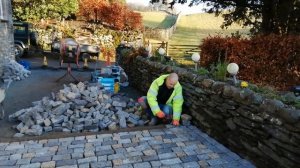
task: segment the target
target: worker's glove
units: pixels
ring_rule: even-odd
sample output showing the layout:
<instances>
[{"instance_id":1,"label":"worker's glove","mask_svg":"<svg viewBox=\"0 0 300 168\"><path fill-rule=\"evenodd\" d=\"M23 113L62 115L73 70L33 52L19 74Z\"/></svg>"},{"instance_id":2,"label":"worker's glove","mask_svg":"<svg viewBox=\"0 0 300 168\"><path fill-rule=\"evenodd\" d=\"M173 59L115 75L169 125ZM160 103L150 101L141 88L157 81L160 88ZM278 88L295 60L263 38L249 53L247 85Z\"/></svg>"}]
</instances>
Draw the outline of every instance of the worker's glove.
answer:
<instances>
[{"instance_id":1,"label":"worker's glove","mask_svg":"<svg viewBox=\"0 0 300 168\"><path fill-rule=\"evenodd\" d=\"M165 114L161 111L160 111L155 115L159 118L164 118L165 116Z\"/></svg>"},{"instance_id":2,"label":"worker's glove","mask_svg":"<svg viewBox=\"0 0 300 168\"><path fill-rule=\"evenodd\" d=\"M179 126L179 120L173 120L172 124L175 126Z\"/></svg>"}]
</instances>

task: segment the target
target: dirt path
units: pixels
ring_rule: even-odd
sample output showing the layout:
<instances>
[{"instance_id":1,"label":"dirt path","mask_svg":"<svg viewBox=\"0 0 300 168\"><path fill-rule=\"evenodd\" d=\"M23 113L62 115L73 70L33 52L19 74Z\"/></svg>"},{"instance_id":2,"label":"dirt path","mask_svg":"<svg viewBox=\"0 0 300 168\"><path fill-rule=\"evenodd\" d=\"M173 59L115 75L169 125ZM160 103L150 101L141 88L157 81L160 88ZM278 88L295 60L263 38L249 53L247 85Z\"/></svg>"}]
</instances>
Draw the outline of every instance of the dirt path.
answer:
<instances>
[{"instance_id":1,"label":"dirt path","mask_svg":"<svg viewBox=\"0 0 300 168\"><path fill-rule=\"evenodd\" d=\"M58 61L55 59L48 59L48 63L49 67L45 69L41 68L43 58L39 57L33 57L23 59L31 62L31 73L30 77L20 81L16 81L12 83L7 91L7 94L4 103L5 113L6 111L6 116L4 120L0 120L0 133L1 131L0 139L6 139L8 140L15 139L11 137L17 132L12 127L18 123L8 122L8 116L13 113L24 108L32 107L32 102L40 100L46 96L50 96L52 92L56 92L63 88L63 84L67 84L73 81L71 77L67 77L57 82L55 80L65 74L66 70L64 69L58 69ZM72 70L72 74L81 81L90 81L91 73L96 63L90 63L89 66L91 69L86 71L82 71L76 70L76 68ZM126 94L129 98L130 97L135 99L142 94L131 87L121 88L121 92ZM103 63L98 63L97 67L101 67L105 64Z\"/></svg>"}]
</instances>

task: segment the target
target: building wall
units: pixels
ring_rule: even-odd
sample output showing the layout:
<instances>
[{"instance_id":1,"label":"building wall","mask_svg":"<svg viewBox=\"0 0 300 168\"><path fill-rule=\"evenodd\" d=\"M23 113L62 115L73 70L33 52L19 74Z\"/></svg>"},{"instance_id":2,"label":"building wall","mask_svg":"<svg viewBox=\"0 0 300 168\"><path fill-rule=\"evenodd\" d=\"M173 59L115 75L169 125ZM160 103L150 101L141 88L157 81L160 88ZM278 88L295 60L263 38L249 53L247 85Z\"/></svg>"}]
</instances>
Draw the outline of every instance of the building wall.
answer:
<instances>
[{"instance_id":1,"label":"building wall","mask_svg":"<svg viewBox=\"0 0 300 168\"><path fill-rule=\"evenodd\" d=\"M13 35L13 29L12 10L11 1L5 0L0 0L1 5L0 6L1 7L2 7L0 14L0 74L2 77L3 71L3 66L6 61L15 58L14 56L14 52L13 48L14 44Z\"/></svg>"}]
</instances>

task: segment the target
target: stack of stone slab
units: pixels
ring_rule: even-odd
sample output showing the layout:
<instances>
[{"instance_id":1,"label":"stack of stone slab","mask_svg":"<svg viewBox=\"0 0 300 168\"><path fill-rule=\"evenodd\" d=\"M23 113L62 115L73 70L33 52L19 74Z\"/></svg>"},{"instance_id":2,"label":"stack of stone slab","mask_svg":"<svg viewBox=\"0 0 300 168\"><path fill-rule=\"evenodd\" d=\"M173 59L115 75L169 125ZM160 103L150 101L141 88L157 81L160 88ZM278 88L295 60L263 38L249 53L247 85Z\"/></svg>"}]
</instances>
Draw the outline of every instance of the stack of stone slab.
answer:
<instances>
[{"instance_id":1,"label":"stack of stone slab","mask_svg":"<svg viewBox=\"0 0 300 168\"><path fill-rule=\"evenodd\" d=\"M3 74L2 78L4 81L13 80L22 80L28 77L31 73L32 72L26 69L21 65L14 60L8 60L8 61L4 63Z\"/></svg>"},{"instance_id":2,"label":"stack of stone slab","mask_svg":"<svg viewBox=\"0 0 300 168\"><path fill-rule=\"evenodd\" d=\"M85 131L96 132L102 130L114 130L121 128L131 127L145 124L145 120L141 119L141 111L137 102L123 95L119 94L114 95L107 93L97 84L90 84L87 82L81 82L76 85L72 83L68 85L64 85L65 88L56 93L52 93L50 97L45 97L39 101L33 102L33 107L20 110L9 116L9 121L22 121L15 127L19 132L15 136L19 137L25 135L40 135L46 132L54 131L59 132L80 132Z\"/></svg>"}]
</instances>

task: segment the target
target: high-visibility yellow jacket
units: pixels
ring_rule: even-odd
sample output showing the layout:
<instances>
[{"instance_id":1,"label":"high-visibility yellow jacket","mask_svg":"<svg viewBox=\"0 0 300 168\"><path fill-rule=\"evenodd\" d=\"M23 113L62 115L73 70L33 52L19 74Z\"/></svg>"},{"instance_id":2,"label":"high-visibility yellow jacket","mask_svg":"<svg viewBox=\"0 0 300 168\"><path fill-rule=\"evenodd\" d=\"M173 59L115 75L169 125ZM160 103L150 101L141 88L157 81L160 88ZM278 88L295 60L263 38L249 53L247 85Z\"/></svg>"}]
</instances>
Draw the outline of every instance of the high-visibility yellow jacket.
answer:
<instances>
[{"instance_id":1,"label":"high-visibility yellow jacket","mask_svg":"<svg viewBox=\"0 0 300 168\"><path fill-rule=\"evenodd\" d=\"M164 81L168 76L169 74L165 75L163 75L153 81L147 93L147 100L151 109L151 110L155 117L157 113L161 110L158 104L157 99L158 92L159 88L164 82ZM182 88L179 82L177 82L177 83L174 87L174 89L171 95L167 101L166 104L172 106L173 110L173 120L180 120L180 118L182 110L182 105L184 101L183 99L182 92Z\"/></svg>"}]
</instances>

